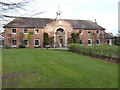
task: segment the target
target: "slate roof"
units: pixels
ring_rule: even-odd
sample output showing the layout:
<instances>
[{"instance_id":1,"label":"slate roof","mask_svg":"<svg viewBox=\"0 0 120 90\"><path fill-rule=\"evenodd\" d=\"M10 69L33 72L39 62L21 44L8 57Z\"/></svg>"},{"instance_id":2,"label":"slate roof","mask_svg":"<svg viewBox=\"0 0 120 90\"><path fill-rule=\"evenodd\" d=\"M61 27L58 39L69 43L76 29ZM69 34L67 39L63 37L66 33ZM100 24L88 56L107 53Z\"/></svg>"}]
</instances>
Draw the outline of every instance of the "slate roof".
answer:
<instances>
[{"instance_id":1,"label":"slate roof","mask_svg":"<svg viewBox=\"0 0 120 90\"><path fill-rule=\"evenodd\" d=\"M72 24L72 25L74 29L88 29L97 30L95 29L102 30L106 30L104 28L98 25L90 20L70 20L66 19L66 21L67 21Z\"/></svg>"},{"instance_id":2,"label":"slate roof","mask_svg":"<svg viewBox=\"0 0 120 90\"><path fill-rule=\"evenodd\" d=\"M110 34L105 32L104 36L105 34L105 39L113 39L114 37L114 36Z\"/></svg>"},{"instance_id":3,"label":"slate roof","mask_svg":"<svg viewBox=\"0 0 120 90\"><path fill-rule=\"evenodd\" d=\"M55 21L55 19L45 18L30 18L24 17L21 17L17 18L12 21L3 27L6 28L44 28L45 25L53 21ZM66 21L70 23L72 24L70 25L72 25L74 29L94 29L92 30L96 29L101 30L106 30L104 28L89 20L74 20L70 19L72 20L68 19L63 19Z\"/></svg>"}]
</instances>

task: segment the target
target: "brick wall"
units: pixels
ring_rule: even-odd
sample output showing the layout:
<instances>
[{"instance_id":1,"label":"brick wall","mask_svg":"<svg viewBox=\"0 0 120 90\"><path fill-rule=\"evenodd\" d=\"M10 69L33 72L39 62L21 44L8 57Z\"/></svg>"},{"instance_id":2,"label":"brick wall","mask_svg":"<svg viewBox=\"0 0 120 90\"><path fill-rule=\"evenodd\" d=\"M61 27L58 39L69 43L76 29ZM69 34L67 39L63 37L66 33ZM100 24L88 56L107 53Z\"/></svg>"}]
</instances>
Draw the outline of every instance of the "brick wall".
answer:
<instances>
[{"instance_id":1,"label":"brick wall","mask_svg":"<svg viewBox=\"0 0 120 90\"><path fill-rule=\"evenodd\" d=\"M73 29L73 28L70 23L67 22L63 20L56 20L58 21L54 21L52 22L47 24L43 29L39 28L27 28L28 32L35 32L36 29L40 30L39 31L39 33L37 34L34 33L32 39L32 43L31 48L34 48L35 47L35 43L34 41L35 39L39 39L40 41L40 46L43 47L43 38L44 40L43 35L44 33L48 33L49 37L53 37L54 40L55 33L59 28L63 29L65 32L64 37L65 35L65 40L67 40L67 41L64 42L67 42L68 45L69 41L68 43L68 38L71 38L71 33L79 33L80 30L82 31L82 34L79 35L79 38L83 40L83 44L86 45L88 45L88 39L93 39L94 36L88 34L88 31L91 31L95 33L96 35L97 30L92 30L77 29ZM17 48L20 44L20 39L19 41L20 36L19 35L20 32L24 32L24 29L26 28L5 28L5 45L12 47L11 41L12 39L16 39L17 40L17 44L16 46ZM102 35L103 38L101 40L101 44L104 44L104 34L104 30L98 30L100 32L96 37L97 39L101 38ZM11 31L12 29L16 29L16 34L12 34ZM28 34L24 34L24 39L28 39Z\"/></svg>"}]
</instances>

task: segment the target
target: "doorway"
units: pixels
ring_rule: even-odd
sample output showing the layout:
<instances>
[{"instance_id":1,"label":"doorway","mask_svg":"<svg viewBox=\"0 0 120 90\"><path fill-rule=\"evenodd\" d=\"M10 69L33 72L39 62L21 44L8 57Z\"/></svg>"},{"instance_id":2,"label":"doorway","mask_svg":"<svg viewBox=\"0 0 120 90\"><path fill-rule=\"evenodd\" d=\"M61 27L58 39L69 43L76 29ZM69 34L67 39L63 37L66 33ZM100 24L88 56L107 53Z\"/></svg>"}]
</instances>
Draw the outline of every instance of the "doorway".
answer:
<instances>
[{"instance_id":1,"label":"doorway","mask_svg":"<svg viewBox=\"0 0 120 90\"><path fill-rule=\"evenodd\" d=\"M65 45L65 32L62 28L58 28L55 33L55 37L53 38L55 38L55 42L54 42L56 47L64 47Z\"/></svg>"}]
</instances>

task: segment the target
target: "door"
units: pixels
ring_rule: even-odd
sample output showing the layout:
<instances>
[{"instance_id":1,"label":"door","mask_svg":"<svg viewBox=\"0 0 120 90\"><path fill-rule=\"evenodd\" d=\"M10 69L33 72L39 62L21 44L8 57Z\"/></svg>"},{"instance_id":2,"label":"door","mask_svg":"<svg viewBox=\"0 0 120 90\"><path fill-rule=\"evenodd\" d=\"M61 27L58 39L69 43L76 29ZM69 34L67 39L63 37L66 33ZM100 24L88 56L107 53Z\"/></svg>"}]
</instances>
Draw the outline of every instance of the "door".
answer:
<instances>
[{"instance_id":1,"label":"door","mask_svg":"<svg viewBox=\"0 0 120 90\"><path fill-rule=\"evenodd\" d=\"M60 39L60 47L63 47L63 39Z\"/></svg>"}]
</instances>

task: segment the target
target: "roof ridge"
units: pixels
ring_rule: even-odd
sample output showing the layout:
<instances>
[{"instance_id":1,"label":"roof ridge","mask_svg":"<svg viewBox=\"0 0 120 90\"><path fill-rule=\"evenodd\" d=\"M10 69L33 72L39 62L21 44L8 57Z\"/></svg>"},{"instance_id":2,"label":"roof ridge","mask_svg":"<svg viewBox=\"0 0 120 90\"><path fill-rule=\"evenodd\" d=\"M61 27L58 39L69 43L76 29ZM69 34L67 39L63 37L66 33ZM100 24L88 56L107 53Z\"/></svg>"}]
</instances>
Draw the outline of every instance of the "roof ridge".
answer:
<instances>
[{"instance_id":1,"label":"roof ridge","mask_svg":"<svg viewBox=\"0 0 120 90\"><path fill-rule=\"evenodd\" d=\"M90 21L92 20L88 20L78 19L63 19L66 20L71 20L82 21Z\"/></svg>"},{"instance_id":2,"label":"roof ridge","mask_svg":"<svg viewBox=\"0 0 120 90\"><path fill-rule=\"evenodd\" d=\"M18 17L16 18L21 18L32 19L54 19L52 18L44 18L32 17Z\"/></svg>"},{"instance_id":3,"label":"roof ridge","mask_svg":"<svg viewBox=\"0 0 120 90\"><path fill-rule=\"evenodd\" d=\"M54 18L45 18L33 17L15 17L17 18L21 18L34 19L53 19L54 21ZM78 20L83 21L92 21L90 20L86 20L80 19L82 20L78 19L62 19L65 20L75 20L80 21Z\"/></svg>"},{"instance_id":4,"label":"roof ridge","mask_svg":"<svg viewBox=\"0 0 120 90\"><path fill-rule=\"evenodd\" d=\"M5 24L4 28L9 27L7 28L13 27L11 28L15 27L13 28L18 27L31 27L32 28L37 27L44 28L45 25L53 21L55 21L55 19L49 18L38 18L24 17L17 17L17 18L10 22L6 25ZM101 31L101 29L104 30L106 30L104 28L99 25L95 24L93 21L89 20L84 20L70 19L62 19L60 20L64 20L70 23L72 23L70 24L74 27L72 28L81 28L85 29L83 28L90 29L100 29Z\"/></svg>"}]
</instances>

